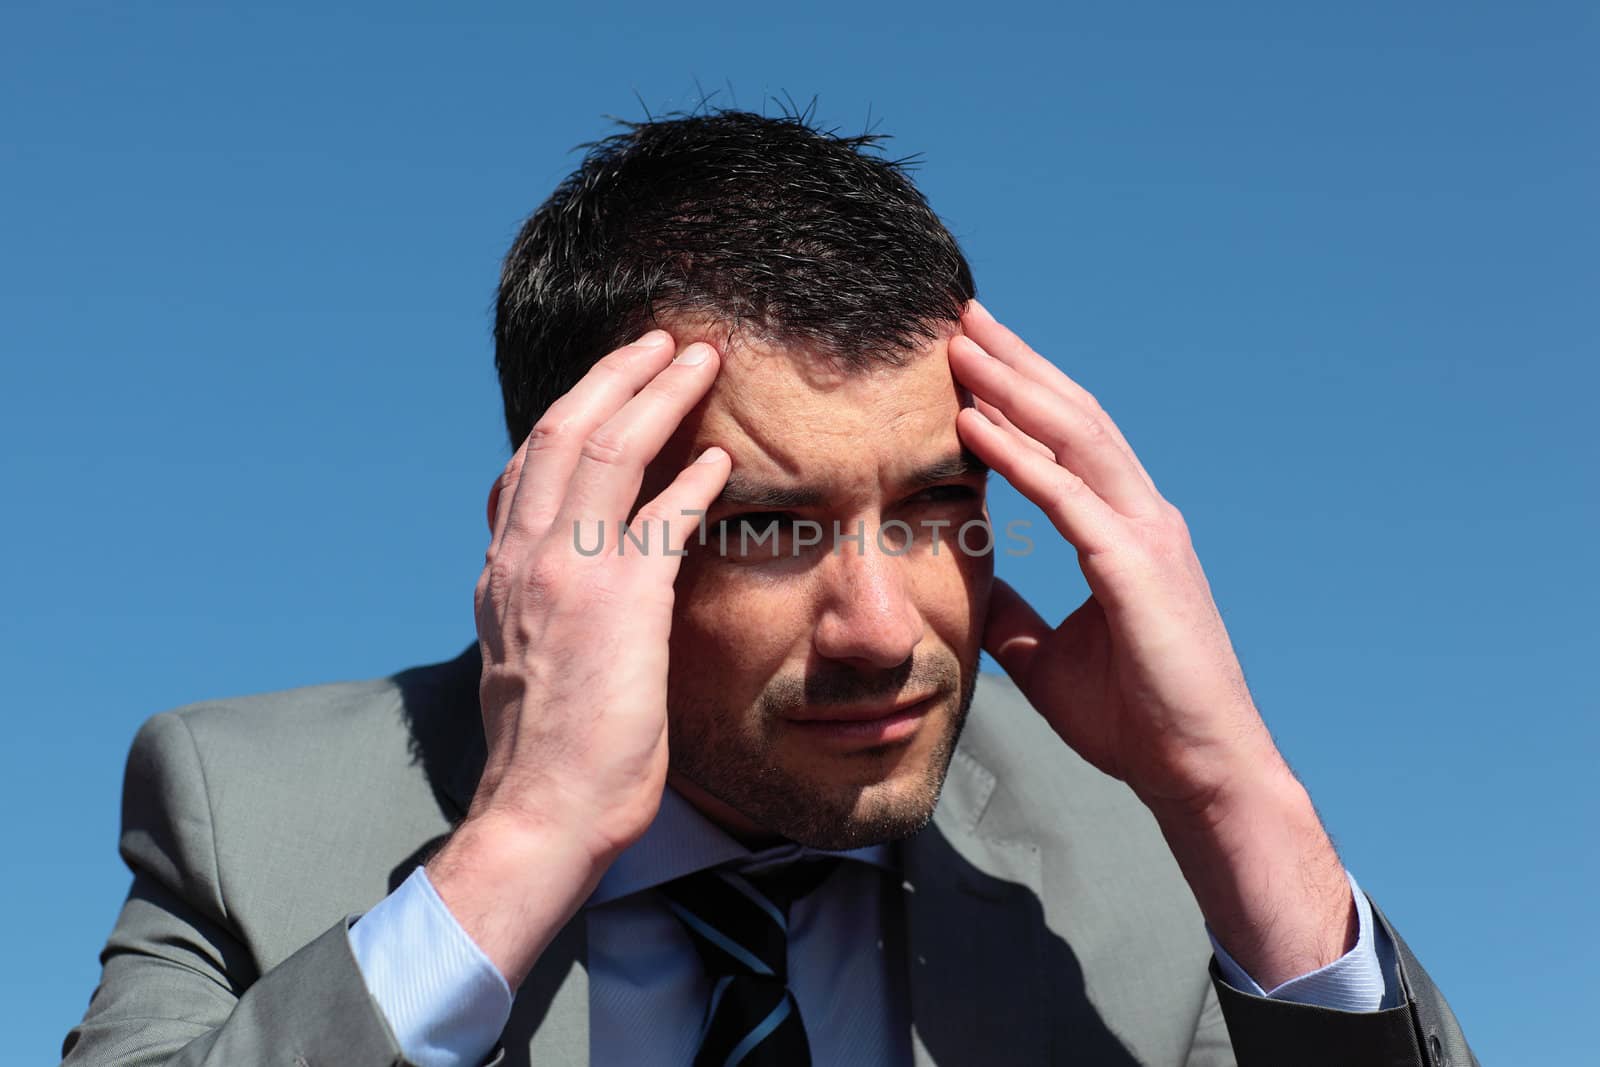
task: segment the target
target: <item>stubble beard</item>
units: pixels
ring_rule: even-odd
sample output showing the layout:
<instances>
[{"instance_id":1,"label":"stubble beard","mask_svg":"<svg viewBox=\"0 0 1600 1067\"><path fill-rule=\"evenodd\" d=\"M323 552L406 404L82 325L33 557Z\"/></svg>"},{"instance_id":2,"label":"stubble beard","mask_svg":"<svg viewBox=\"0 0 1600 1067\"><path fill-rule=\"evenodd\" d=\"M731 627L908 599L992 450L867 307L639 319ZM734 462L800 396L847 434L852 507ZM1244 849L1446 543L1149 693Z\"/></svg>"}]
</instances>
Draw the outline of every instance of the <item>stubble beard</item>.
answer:
<instances>
[{"instance_id":1,"label":"stubble beard","mask_svg":"<svg viewBox=\"0 0 1600 1067\"><path fill-rule=\"evenodd\" d=\"M773 834L813 848L838 851L902 839L922 830L931 819L970 710L977 679L977 663L961 672L955 712L943 722L942 733L912 776L916 781L896 783L834 784L793 771L775 758L777 724L760 720L748 731L717 727L748 722L748 715L703 700L688 707L674 706L669 717L669 751L672 771Z\"/></svg>"}]
</instances>

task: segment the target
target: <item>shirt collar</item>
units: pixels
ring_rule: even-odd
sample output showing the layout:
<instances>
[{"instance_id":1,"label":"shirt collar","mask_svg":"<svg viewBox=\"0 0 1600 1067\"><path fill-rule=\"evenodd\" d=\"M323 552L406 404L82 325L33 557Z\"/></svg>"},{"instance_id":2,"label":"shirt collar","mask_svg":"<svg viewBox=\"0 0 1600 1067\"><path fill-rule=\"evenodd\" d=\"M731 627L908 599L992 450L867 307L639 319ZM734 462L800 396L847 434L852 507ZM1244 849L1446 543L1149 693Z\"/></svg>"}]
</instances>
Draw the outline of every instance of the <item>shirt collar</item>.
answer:
<instances>
[{"instance_id":1,"label":"shirt collar","mask_svg":"<svg viewBox=\"0 0 1600 1067\"><path fill-rule=\"evenodd\" d=\"M888 842L842 851L819 850L790 841L758 850L748 849L711 822L670 786L666 787L657 816L641 838L621 854L605 873L584 907L597 906L704 869L739 860L741 867L756 868L790 861L805 856L834 856L869 863L892 872L898 870L895 851Z\"/></svg>"}]
</instances>

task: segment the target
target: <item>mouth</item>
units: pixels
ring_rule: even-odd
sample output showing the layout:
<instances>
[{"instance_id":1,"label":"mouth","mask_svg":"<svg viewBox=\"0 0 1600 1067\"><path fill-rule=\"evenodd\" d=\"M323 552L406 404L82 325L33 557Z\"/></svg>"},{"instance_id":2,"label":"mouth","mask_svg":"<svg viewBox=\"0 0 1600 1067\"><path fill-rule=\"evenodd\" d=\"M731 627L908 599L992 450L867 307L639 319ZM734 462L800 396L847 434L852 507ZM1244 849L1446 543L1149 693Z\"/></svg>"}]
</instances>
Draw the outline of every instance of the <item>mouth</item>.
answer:
<instances>
[{"instance_id":1,"label":"mouth","mask_svg":"<svg viewBox=\"0 0 1600 1067\"><path fill-rule=\"evenodd\" d=\"M786 722L803 735L822 741L849 744L880 744L904 741L914 736L928 712L937 707L939 696L934 695L910 702L898 702L894 704L836 708L832 707L808 709L801 715L788 718Z\"/></svg>"}]
</instances>

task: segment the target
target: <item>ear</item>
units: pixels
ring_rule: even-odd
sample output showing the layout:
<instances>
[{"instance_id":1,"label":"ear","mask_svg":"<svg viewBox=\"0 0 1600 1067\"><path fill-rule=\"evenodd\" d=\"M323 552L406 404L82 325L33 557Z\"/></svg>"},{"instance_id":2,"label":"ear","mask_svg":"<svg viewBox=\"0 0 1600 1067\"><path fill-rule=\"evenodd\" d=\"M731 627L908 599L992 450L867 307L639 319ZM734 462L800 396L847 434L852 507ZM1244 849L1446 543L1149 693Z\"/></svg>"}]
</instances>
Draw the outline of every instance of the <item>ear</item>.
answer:
<instances>
[{"instance_id":1,"label":"ear","mask_svg":"<svg viewBox=\"0 0 1600 1067\"><path fill-rule=\"evenodd\" d=\"M491 539L493 538L495 530L495 523L502 484L502 478L498 476L494 479L488 495L486 512L487 524Z\"/></svg>"}]
</instances>

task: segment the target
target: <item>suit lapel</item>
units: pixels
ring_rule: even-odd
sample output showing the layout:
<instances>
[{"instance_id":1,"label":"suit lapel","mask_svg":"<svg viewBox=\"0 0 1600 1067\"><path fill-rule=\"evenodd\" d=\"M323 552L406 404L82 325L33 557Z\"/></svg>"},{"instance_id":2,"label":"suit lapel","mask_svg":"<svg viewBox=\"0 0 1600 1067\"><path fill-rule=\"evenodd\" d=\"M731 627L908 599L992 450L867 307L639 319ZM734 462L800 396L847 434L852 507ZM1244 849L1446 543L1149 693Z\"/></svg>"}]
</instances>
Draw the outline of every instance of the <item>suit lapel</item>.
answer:
<instances>
[{"instance_id":1,"label":"suit lapel","mask_svg":"<svg viewBox=\"0 0 1600 1067\"><path fill-rule=\"evenodd\" d=\"M1044 995L1042 949L1049 934L1041 911L1041 853L1035 842L999 839L985 832L983 816L995 783L994 776L966 751L958 748L931 825L902 843L904 905L914 1061L917 1067L974 1063L1048 1063L1048 1018Z\"/></svg>"}]
</instances>

